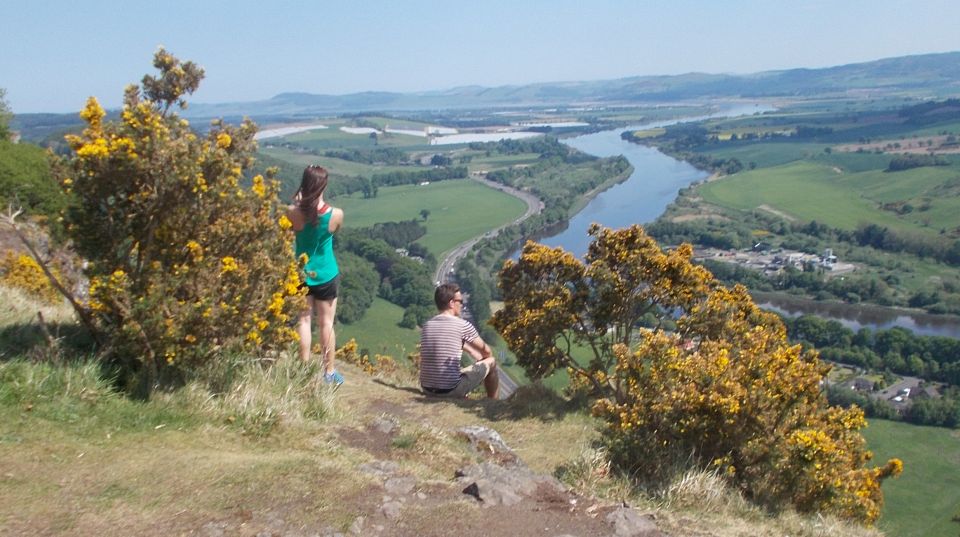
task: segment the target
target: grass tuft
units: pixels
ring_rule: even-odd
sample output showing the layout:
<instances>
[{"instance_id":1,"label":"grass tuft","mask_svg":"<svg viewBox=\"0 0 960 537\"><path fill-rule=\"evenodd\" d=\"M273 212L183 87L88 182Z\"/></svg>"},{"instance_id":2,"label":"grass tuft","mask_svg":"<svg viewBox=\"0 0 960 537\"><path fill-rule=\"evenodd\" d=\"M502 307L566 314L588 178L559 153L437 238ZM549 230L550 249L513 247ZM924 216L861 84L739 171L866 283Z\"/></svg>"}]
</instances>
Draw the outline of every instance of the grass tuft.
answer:
<instances>
[{"instance_id":1,"label":"grass tuft","mask_svg":"<svg viewBox=\"0 0 960 537\"><path fill-rule=\"evenodd\" d=\"M185 388L186 396L196 401L201 412L225 423L239 426L244 433L256 437L265 437L282 425L299 426L309 422L321 421L334 411L334 388L324 382L320 365L315 361L304 363L291 356L275 360L252 360L241 366L231 365L233 370L230 375L233 380L229 389L218 394L211 394L203 383L194 383Z\"/></svg>"}]
</instances>

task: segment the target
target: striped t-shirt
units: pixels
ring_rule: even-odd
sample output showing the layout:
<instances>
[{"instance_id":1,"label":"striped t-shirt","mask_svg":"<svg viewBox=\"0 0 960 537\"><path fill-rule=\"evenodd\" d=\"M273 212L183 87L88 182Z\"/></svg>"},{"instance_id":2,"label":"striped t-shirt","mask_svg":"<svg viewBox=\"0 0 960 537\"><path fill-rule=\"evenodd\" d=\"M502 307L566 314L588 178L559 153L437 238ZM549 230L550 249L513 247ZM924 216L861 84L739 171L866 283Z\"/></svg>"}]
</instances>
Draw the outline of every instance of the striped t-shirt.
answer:
<instances>
[{"instance_id":1,"label":"striped t-shirt","mask_svg":"<svg viewBox=\"0 0 960 537\"><path fill-rule=\"evenodd\" d=\"M426 322L421 329L420 350L420 384L425 387L441 390L453 389L460 380L460 363L464 344L479 337L477 330L472 324L462 318L446 314L438 314Z\"/></svg>"}]
</instances>

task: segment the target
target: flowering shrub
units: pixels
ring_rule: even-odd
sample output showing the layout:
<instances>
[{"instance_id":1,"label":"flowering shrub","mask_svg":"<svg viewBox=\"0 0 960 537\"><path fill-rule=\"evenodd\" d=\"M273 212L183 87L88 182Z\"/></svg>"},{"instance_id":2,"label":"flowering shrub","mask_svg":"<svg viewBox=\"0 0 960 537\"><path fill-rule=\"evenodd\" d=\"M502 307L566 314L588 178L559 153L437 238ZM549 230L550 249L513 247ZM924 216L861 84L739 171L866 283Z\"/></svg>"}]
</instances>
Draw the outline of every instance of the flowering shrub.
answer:
<instances>
[{"instance_id":1,"label":"flowering shrub","mask_svg":"<svg viewBox=\"0 0 960 537\"><path fill-rule=\"evenodd\" d=\"M688 244L666 253L638 226L614 231L593 226L589 233L595 236L583 263L561 250L528 242L517 263L507 262L501 273L500 285L506 305L491 319L530 376L539 378L561 366L570 369L574 389L589 391L596 397L593 412L606 421L604 436L612 461L631 474L653 482L668 477L663 471L692 458L695 466L718 470L751 500L772 506L790 504L802 511L822 511L869 523L877 518L882 505L881 480L900 473L903 465L895 458L879 469L865 467L871 456L859 431L866 424L861 410L830 407L819 385L828 369L815 354L789 344L780 318L758 309L743 286L728 289L717 283L709 272L691 262L692 250ZM640 318L651 313L676 325L676 330L636 328ZM585 352L589 360L575 360L574 352Z\"/></svg>"},{"instance_id":2,"label":"flowering shrub","mask_svg":"<svg viewBox=\"0 0 960 537\"><path fill-rule=\"evenodd\" d=\"M52 285L38 263L31 256L24 254L17 254L11 251L7 251L5 256L0 262L0 281L9 286L21 289L45 303L52 304L63 299ZM60 276L57 270L53 268L55 275Z\"/></svg>"},{"instance_id":3,"label":"flowering shrub","mask_svg":"<svg viewBox=\"0 0 960 537\"><path fill-rule=\"evenodd\" d=\"M81 135L66 136L75 155L55 163L55 173L62 187L76 198L76 205L64 216L67 232L81 255L90 261L86 271L90 281L89 301L85 305L95 322L92 328L107 346L110 356L126 373L134 373L151 388L157 382L177 382L201 365L206 365L228 347L255 352L284 345L297 337L288 325L299 300L297 263L293 259L289 222L281 214L277 200L278 182L271 177L256 176L248 187L242 176L254 163L256 125L246 119L238 128L215 121L206 135L201 137L170 109L176 104L185 107L184 96L196 90L204 72L192 62L183 63L162 49L153 58L160 77L144 76L142 88L132 85L127 88L119 121L104 122L105 112L93 97L79 115L87 124Z\"/></svg>"},{"instance_id":4,"label":"flowering shrub","mask_svg":"<svg viewBox=\"0 0 960 537\"><path fill-rule=\"evenodd\" d=\"M362 354L355 339L350 339L345 345L336 351L336 360L353 364L359 367L366 373L370 375L385 374L397 374L400 370L400 366L391 356L387 355L375 354L372 359L368 354Z\"/></svg>"}]
</instances>

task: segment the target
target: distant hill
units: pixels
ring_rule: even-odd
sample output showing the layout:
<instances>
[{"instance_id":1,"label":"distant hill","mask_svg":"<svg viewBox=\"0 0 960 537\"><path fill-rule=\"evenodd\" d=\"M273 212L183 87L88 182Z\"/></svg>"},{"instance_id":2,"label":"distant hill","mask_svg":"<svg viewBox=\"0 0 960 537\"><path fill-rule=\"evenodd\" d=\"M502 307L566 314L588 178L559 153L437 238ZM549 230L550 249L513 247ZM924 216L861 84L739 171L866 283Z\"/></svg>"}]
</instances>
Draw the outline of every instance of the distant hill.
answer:
<instances>
[{"instance_id":1,"label":"distant hill","mask_svg":"<svg viewBox=\"0 0 960 537\"><path fill-rule=\"evenodd\" d=\"M253 116L326 114L347 112L485 108L492 107L570 104L581 102L627 103L632 102L656 102L725 97L748 97L879 96L900 94L924 98L938 98L960 94L960 51L892 58L820 69L795 69L763 72L745 75L693 73L670 76L640 76L613 80L545 83L496 87L466 86L447 90L412 93L367 92L344 95L320 95L304 93L282 93L266 101L216 104L195 104L188 111L188 115L203 117L246 115Z\"/></svg>"},{"instance_id":2,"label":"distant hill","mask_svg":"<svg viewBox=\"0 0 960 537\"><path fill-rule=\"evenodd\" d=\"M640 76L611 80L543 83L494 87L466 86L446 90L409 93L365 92L342 95L322 95L298 92L284 93L263 101L206 104L194 103L182 114L191 118L221 117L232 122L246 115L262 122L359 112L472 109L561 105L584 103L651 103L711 98L845 97L906 95L918 98L942 98L960 95L960 51L899 57L826 68L768 71L744 75L695 73L666 76ZM76 114L62 114L63 123L55 121L51 114L22 114L15 117L11 125L29 140L38 140L63 124L77 124Z\"/></svg>"}]
</instances>

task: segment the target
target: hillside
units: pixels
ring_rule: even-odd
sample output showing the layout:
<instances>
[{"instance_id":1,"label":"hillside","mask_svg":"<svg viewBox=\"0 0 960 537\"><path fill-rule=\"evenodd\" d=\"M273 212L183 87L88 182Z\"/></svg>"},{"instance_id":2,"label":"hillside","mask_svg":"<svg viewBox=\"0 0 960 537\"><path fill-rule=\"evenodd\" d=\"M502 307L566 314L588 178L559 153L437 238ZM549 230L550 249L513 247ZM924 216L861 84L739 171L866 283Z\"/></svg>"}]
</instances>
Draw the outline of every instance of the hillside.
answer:
<instances>
[{"instance_id":1,"label":"hillside","mask_svg":"<svg viewBox=\"0 0 960 537\"><path fill-rule=\"evenodd\" d=\"M59 366L0 361L0 460L4 460L0 504L0 532L12 535L282 535L573 535L582 536L670 535L727 536L739 535L874 536L878 533L823 519L785 514L774 518L748 507L707 475L688 476L657 499L632 492L611 476L589 444L594 437L592 419L542 390L527 390L507 401L437 401L420 397L407 374L368 376L352 365L343 367L348 382L336 392L323 388L307 393L298 390L309 373L283 361L262 372L249 374L229 393L213 399L193 386L140 403L119 397L98 381L95 366ZM309 395L319 411L309 419L301 406Z\"/></svg>"},{"instance_id":2,"label":"hillside","mask_svg":"<svg viewBox=\"0 0 960 537\"><path fill-rule=\"evenodd\" d=\"M325 95L296 92L283 93L262 101L223 103L192 103L183 116L196 119L218 117L234 121L246 116L261 122L275 122L367 111L459 110L567 105L586 102L614 105L641 102L652 103L711 98L845 98L899 96L915 98L940 98L957 94L960 75L960 51L882 59L874 61L816 69L801 68L746 74L724 74L692 73L668 76L638 76L612 80L559 82L493 87L471 86L412 93L373 91L341 95ZM14 117L12 128L21 131L26 140L40 141L54 133L79 124L74 114L21 114Z\"/></svg>"}]
</instances>

